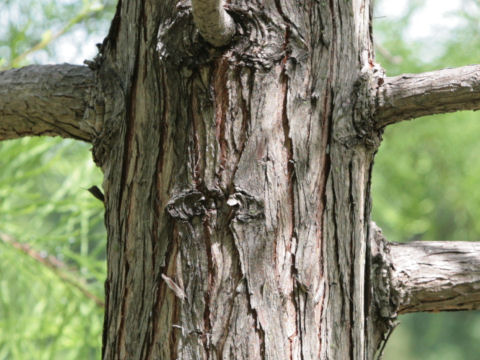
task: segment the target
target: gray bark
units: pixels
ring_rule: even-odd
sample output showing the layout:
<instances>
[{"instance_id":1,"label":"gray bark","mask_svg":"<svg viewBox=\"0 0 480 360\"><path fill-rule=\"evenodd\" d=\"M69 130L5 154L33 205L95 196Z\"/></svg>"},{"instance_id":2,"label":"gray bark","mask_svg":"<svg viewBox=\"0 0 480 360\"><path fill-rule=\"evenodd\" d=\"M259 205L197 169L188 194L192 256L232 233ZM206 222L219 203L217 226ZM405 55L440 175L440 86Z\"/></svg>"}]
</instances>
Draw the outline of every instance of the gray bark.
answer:
<instances>
[{"instance_id":1,"label":"gray bark","mask_svg":"<svg viewBox=\"0 0 480 360\"><path fill-rule=\"evenodd\" d=\"M94 85L94 74L90 69L84 66L78 66L66 64L58 65L32 66L0 72L0 136L1 140L37 135L59 136L87 141L91 140L93 136L88 120L84 118L89 98L89 93Z\"/></svg>"},{"instance_id":2,"label":"gray bark","mask_svg":"<svg viewBox=\"0 0 480 360\"><path fill-rule=\"evenodd\" d=\"M424 241L404 244L392 243L388 245L392 263L392 284L398 296L398 313L407 313L423 311L437 312L442 311L475 310L480 309L480 244L472 242L445 242L435 241L429 242Z\"/></svg>"},{"instance_id":3,"label":"gray bark","mask_svg":"<svg viewBox=\"0 0 480 360\"><path fill-rule=\"evenodd\" d=\"M418 74L406 74L385 78L384 83L380 82L378 90L376 115L377 126L381 127L404 120L430 115L461 110L480 110L480 65L472 65L458 68L440 70Z\"/></svg>"}]
</instances>

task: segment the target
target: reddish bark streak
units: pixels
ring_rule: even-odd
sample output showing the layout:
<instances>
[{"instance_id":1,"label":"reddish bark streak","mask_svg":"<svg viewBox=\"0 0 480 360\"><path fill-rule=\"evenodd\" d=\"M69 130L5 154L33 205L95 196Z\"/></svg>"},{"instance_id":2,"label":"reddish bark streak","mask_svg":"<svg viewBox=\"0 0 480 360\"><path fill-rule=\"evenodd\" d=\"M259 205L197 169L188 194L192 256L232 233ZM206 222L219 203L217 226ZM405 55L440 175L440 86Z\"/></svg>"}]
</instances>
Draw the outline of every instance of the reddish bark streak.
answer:
<instances>
[{"instance_id":1,"label":"reddish bark streak","mask_svg":"<svg viewBox=\"0 0 480 360\"><path fill-rule=\"evenodd\" d=\"M331 134L333 122L332 112L333 108L332 97L332 79L334 76L334 70L336 47L336 30L335 7L333 1L329 0L329 7L332 24L332 37L330 45L330 53L328 77L326 80L325 93L322 95L324 100L323 105L321 124L322 131L321 136L321 152L323 155L320 167L321 171L320 176L321 181L319 185L320 199L318 213L319 233L318 235L321 242L321 259L319 259L320 269L320 277L324 275L323 267L326 261L324 257L324 238L323 234L324 226L324 213L326 202L326 186L330 170L330 159L329 148L331 140ZM318 336L319 342L319 356L321 355L322 349L322 335L319 328ZM320 311L323 312L324 303L328 289L325 289L322 298Z\"/></svg>"},{"instance_id":2,"label":"reddish bark streak","mask_svg":"<svg viewBox=\"0 0 480 360\"><path fill-rule=\"evenodd\" d=\"M243 152L249 136L248 132L251 120L251 115L250 111L251 99L245 99L243 95L243 91L244 89L241 81L239 72L236 70L236 81L238 82L240 91L239 101L239 105L242 112L242 120L241 135L240 146L237 150L237 158L236 158L232 173L228 191L232 193L234 189L233 188L235 176L238 168L238 165L242 157ZM252 92L252 87L249 81L249 85L248 92L250 96ZM253 79L253 74L249 74L249 79Z\"/></svg>"},{"instance_id":3,"label":"reddish bark streak","mask_svg":"<svg viewBox=\"0 0 480 360\"><path fill-rule=\"evenodd\" d=\"M193 160L194 162L193 167L193 171L194 181L197 188L200 186L203 181L202 177L204 170L201 166L202 164L202 158L203 158L200 147L200 141L198 131L199 127L203 120L192 110L192 126L194 146L193 153ZM197 101L198 96L194 87L192 90L192 109L198 109L199 107Z\"/></svg>"},{"instance_id":4,"label":"reddish bark streak","mask_svg":"<svg viewBox=\"0 0 480 360\"><path fill-rule=\"evenodd\" d=\"M167 297L169 290L165 282L160 275L165 272L167 276L172 277L174 276L176 269L174 266L172 270L172 264L175 265L175 259L178 249L178 229L174 226L172 233L173 235L165 255L166 265L157 272L155 281L156 285L156 295L154 303L152 307L152 323L151 328L152 334L147 353L148 353L147 359L151 359L154 353L155 347L159 333L158 324L159 324L160 316L164 314L162 311L165 301L167 301ZM174 328L167 329L176 341L176 337L174 335ZM176 306L175 310L177 310Z\"/></svg>"},{"instance_id":5,"label":"reddish bark streak","mask_svg":"<svg viewBox=\"0 0 480 360\"><path fill-rule=\"evenodd\" d=\"M226 119L226 115L228 110L229 100L229 93L227 84L228 80L227 78L228 60L226 56L220 58L216 64L213 76L213 81L215 97L216 100L215 107L216 138L220 146L220 164L217 175L219 179L220 184L224 184L222 177L228 158L228 143L225 137Z\"/></svg>"},{"instance_id":6,"label":"reddish bark streak","mask_svg":"<svg viewBox=\"0 0 480 360\"><path fill-rule=\"evenodd\" d=\"M286 246L286 251L291 253L291 275L293 286L292 299L295 309L296 322L297 328L294 335L289 338L290 346L290 356L293 360L293 342L292 338L296 337L299 333L300 328L300 342L302 345L302 340L300 324L300 311L299 304L295 296L296 280L297 271L295 267L295 253L291 252L293 242L295 235L295 197L294 192L295 172L293 146L290 134L290 127L287 110L289 79L286 70L286 65L289 57L288 48L290 33L290 29L288 25L285 34L284 50L286 53L282 61L282 67L280 76L282 100L281 117L284 136L284 144L286 152L288 200L290 217L290 224L288 236L289 241Z\"/></svg>"},{"instance_id":7,"label":"reddish bark streak","mask_svg":"<svg viewBox=\"0 0 480 360\"><path fill-rule=\"evenodd\" d=\"M210 219L208 214L203 221L204 237L208 265L207 284L207 290L205 291L204 306L205 306L204 313L204 328L202 336L203 346L204 344L205 353L208 354L209 350L210 343L209 342L211 334L212 326L210 316L211 312L210 308L211 296L213 292L214 286L214 274L215 270L213 265L211 235Z\"/></svg>"}]
</instances>

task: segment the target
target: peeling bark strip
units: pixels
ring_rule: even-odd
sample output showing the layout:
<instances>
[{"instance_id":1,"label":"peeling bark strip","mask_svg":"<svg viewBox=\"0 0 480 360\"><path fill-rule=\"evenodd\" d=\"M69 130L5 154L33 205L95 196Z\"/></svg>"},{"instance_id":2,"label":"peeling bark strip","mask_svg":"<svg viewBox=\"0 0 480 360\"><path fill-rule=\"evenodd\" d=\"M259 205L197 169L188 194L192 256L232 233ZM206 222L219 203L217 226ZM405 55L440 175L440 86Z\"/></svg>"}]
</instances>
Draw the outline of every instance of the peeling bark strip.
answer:
<instances>
[{"instance_id":1,"label":"peeling bark strip","mask_svg":"<svg viewBox=\"0 0 480 360\"><path fill-rule=\"evenodd\" d=\"M405 74L394 77L386 77L384 83L379 86L377 99L376 122L379 128L401 121L418 117L461 110L480 110L480 65L474 65L457 68L440 70L418 74Z\"/></svg>"},{"instance_id":2,"label":"peeling bark strip","mask_svg":"<svg viewBox=\"0 0 480 360\"><path fill-rule=\"evenodd\" d=\"M93 134L87 120L83 118L86 110L90 92L94 85L94 78L93 73L87 66L63 65L35 65L0 72L0 140L12 139L27 136L59 136L87 141L91 141Z\"/></svg>"}]
</instances>

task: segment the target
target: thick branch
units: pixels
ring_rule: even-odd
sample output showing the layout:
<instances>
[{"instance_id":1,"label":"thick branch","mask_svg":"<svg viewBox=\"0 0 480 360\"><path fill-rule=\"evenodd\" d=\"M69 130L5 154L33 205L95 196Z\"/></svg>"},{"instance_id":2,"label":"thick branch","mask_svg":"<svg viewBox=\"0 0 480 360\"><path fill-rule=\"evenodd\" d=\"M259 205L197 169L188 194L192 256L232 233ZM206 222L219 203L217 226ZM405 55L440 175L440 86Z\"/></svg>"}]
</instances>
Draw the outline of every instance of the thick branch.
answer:
<instances>
[{"instance_id":1,"label":"thick branch","mask_svg":"<svg viewBox=\"0 0 480 360\"><path fill-rule=\"evenodd\" d=\"M0 140L10 139L37 135L59 136L87 141L91 140L92 136L83 122L88 99L88 94L94 83L93 73L88 67L65 64L60 65L34 65L0 72Z\"/></svg>"},{"instance_id":2,"label":"thick branch","mask_svg":"<svg viewBox=\"0 0 480 360\"><path fill-rule=\"evenodd\" d=\"M407 243L389 243L388 247L393 268L392 273L392 284L395 288L394 292L398 293L398 313L405 313L428 311L448 311L480 309L480 243L472 242L456 242L422 241Z\"/></svg>"},{"instance_id":3,"label":"thick branch","mask_svg":"<svg viewBox=\"0 0 480 360\"><path fill-rule=\"evenodd\" d=\"M226 45L229 43L235 32L235 25L233 20L223 8L223 0L192 0L192 8L194 21L204 39L211 44L218 47Z\"/></svg>"},{"instance_id":4,"label":"thick branch","mask_svg":"<svg viewBox=\"0 0 480 360\"><path fill-rule=\"evenodd\" d=\"M461 110L475 110L480 109L480 64L451 69L446 69L418 74L405 74L394 77L387 77L379 89L377 99L376 120L378 128L404 120L428 115L451 112Z\"/></svg>"}]
</instances>

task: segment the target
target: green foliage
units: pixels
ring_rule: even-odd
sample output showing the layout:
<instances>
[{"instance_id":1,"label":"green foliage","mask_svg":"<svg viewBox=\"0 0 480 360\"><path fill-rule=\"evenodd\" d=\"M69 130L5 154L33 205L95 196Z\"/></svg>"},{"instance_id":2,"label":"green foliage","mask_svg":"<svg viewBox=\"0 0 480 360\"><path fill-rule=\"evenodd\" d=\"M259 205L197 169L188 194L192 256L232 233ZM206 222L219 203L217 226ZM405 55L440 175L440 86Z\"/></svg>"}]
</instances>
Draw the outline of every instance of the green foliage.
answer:
<instances>
[{"instance_id":1,"label":"green foliage","mask_svg":"<svg viewBox=\"0 0 480 360\"><path fill-rule=\"evenodd\" d=\"M376 157L373 178L373 218L383 230L388 240L397 241L422 240L467 240L472 241L480 239L480 193L477 185L480 180L479 142L480 120L478 112L461 112L428 117L398 124L386 129L383 142ZM480 56L480 27L478 21L480 6L477 1L464 0L455 14L458 24L446 34L439 31L435 37L426 37L412 41L405 37L405 30L411 23L412 18L421 7L419 2L413 2L406 13L397 18L377 18L374 28L381 50L377 52L377 61L385 67L389 76L478 63ZM395 330L387 347L385 356L386 360L449 359L477 359L480 352L480 314L473 312L464 313L414 314L400 317L401 325ZM424 56L429 52L435 52L435 57Z\"/></svg>"},{"instance_id":2,"label":"green foliage","mask_svg":"<svg viewBox=\"0 0 480 360\"><path fill-rule=\"evenodd\" d=\"M105 230L103 224L103 204L91 196L85 189L91 185L101 183L101 173L93 164L86 144L67 140L33 138L0 143L0 199L0 237L10 236L11 242L0 241L0 359L80 359L99 358L103 311L90 297L86 297L79 287L83 289L93 297L103 299L103 283L105 276ZM13 245L28 247L32 252L27 254ZM43 261L56 265L52 270Z\"/></svg>"},{"instance_id":3,"label":"green foliage","mask_svg":"<svg viewBox=\"0 0 480 360\"><path fill-rule=\"evenodd\" d=\"M102 173L94 166L88 144L70 140L46 138L25 138L20 140L0 142L0 313L0 360L22 359L100 359L103 318L103 287L106 271L105 254L106 236L103 221L103 204L92 196L86 189L93 185L102 185ZM52 1L8 1L0 3L0 24L0 67L22 66L32 61L58 62L59 42L66 41L77 46L82 55L82 41L90 41L94 48L94 39L106 35L114 4L114 0ZM77 64L84 60L79 56Z\"/></svg>"},{"instance_id":4,"label":"green foliage","mask_svg":"<svg viewBox=\"0 0 480 360\"><path fill-rule=\"evenodd\" d=\"M107 33L109 21L111 19L116 0L84 0L80 1L64 0L43 0L39 1L27 0L18 1L6 0L0 3L0 56L0 68L4 69L12 67L24 66L33 61L54 62L59 59L63 46L68 43L70 50L75 49L75 54L68 55L78 55L77 64L84 60L80 57L85 53L85 44L93 49L95 48L95 39L103 38Z\"/></svg>"}]
</instances>

